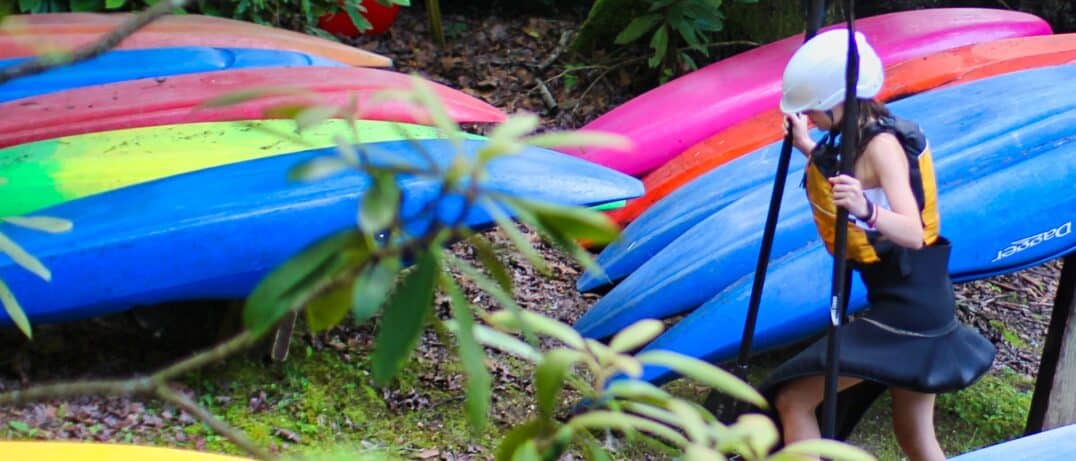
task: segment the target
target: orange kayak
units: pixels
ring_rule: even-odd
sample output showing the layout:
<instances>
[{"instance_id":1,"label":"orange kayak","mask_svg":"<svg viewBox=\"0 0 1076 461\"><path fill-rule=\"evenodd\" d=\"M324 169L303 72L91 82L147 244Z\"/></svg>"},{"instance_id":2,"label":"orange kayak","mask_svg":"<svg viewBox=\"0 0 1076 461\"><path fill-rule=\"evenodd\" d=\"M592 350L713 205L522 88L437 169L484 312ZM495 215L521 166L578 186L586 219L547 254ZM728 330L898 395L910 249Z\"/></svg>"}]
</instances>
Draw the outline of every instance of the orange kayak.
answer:
<instances>
[{"instance_id":1,"label":"orange kayak","mask_svg":"<svg viewBox=\"0 0 1076 461\"><path fill-rule=\"evenodd\" d=\"M890 101L943 86L953 85L1026 69L1066 63L1076 60L1076 33L1015 38L972 45L898 63L887 68L885 86L878 98L884 101ZM644 178L645 195L627 202L626 207L608 212L609 216L622 225L630 223L652 205L688 182L729 161L780 140L783 132L781 112L775 108L724 130L692 146Z\"/></svg>"},{"instance_id":2,"label":"orange kayak","mask_svg":"<svg viewBox=\"0 0 1076 461\"><path fill-rule=\"evenodd\" d=\"M349 65L368 67L389 67L393 64L390 58L365 50L322 38L284 29L270 27L248 22L204 15L168 15L157 20L121 42L118 48L131 49L184 46L228 47L291 50L324 57ZM91 42L131 17L131 13L50 13L7 16L0 25L0 58L24 57L55 49L69 49Z\"/></svg>"}]
</instances>

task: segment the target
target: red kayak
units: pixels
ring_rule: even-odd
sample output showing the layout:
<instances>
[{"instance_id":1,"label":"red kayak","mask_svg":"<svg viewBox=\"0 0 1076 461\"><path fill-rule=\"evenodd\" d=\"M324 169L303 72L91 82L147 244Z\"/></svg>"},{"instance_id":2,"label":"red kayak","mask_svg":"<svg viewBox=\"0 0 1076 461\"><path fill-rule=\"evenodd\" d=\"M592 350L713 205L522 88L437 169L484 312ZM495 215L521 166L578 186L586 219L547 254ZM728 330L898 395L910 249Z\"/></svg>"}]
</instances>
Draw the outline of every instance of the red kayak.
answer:
<instances>
[{"instance_id":1,"label":"red kayak","mask_svg":"<svg viewBox=\"0 0 1076 461\"><path fill-rule=\"evenodd\" d=\"M1021 70L1066 63L1076 60L1076 33L1013 38L966 46L906 61L887 67L885 85L877 99L888 101L948 85L958 84ZM766 112L719 132L687 149L664 165L644 177L645 196L628 201L625 207L609 212L609 216L623 226L631 222L655 203L685 184L727 162L779 140L783 131L780 111L775 107Z\"/></svg>"},{"instance_id":2,"label":"red kayak","mask_svg":"<svg viewBox=\"0 0 1076 461\"><path fill-rule=\"evenodd\" d=\"M136 49L187 46L275 49L290 50L328 58L348 65L368 67L389 67L393 63L388 57L341 43L285 29L269 27L248 22L204 15L169 15L156 20L120 43L118 49ZM0 27L0 58L22 57L38 54L49 49L70 49L92 42L131 17L131 13L49 13L41 14L7 16Z\"/></svg>"},{"instance_id":3,"label":"red kayak","mask_svg":"<svg viewBox=\"0 0 1076 461\"><path fill-rule=\"evenodd\" d=\"M128 128L185 123L280 118L282 114L266 113L266 109L299 103L316 103L347 107L352 94L357 97L357 119L429 124L429 116L416 106L400 102L371 102L376 93L390 89L410 89L412 84L408 75L390 71L367 68L329 67L243 69L136 80L76 89L13 101L0 105L0 147L63 136ZM430 81L451 118L459 122L491 123L503 121L506 116L503 111L463 92ZM305 94L268 97L220 108L198 107L212 98L239 91L266 87L301 89Z\"/></svg>"}]
</instances>

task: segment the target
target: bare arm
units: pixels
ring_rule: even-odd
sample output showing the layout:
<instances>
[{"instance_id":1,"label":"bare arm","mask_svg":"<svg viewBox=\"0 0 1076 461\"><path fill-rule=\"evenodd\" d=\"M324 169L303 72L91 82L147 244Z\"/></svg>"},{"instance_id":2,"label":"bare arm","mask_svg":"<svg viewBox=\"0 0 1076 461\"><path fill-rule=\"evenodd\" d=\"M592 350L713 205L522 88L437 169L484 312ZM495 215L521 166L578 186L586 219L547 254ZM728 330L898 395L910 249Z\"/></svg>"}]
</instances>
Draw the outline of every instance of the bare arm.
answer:
<instances>
[{"instance_id":1,"label":"bare arm","mask_svg":"<svg viewBox=\"0 0 1076 461\"><path fill-rule=\"evenodd\" d=\"M864 151L863 158L870 170L874 171L889 202L892 210L878 209L878 215L875 226L878 231L898 245L916 250L923 246L923 229L917 203L908 180L909 176L909 167L907 158L897 140L892 135L882 134L871 140ZM844 207L857 216L865 216L868 210L859 182L853 178L844 175L832 179L835 204Z\"/></svg>"}]
</instances>

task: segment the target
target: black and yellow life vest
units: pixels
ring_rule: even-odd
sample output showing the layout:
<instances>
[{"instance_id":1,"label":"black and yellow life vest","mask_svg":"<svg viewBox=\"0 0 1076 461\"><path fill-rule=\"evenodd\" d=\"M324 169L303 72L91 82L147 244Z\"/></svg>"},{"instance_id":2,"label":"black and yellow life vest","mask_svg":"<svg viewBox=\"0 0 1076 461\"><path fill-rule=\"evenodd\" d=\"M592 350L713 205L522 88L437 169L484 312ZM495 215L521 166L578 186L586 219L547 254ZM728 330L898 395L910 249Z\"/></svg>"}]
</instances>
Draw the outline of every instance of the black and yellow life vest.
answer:
<instances>
[{"instance_id":1,"label":"black and yellow life vest","mask_svg":"<svg viewBox=\"0 0 1076 461\"><path fill-rule=\"evenodd\" d=\"M861 153L869 141L881 133L891 133L896 136L908 158L910 184L919 208L923 229L923 240L925 245L932 245L939 237L939 217L937 209L936 182L929 144L919 127L910 121L894 118L882 118L872 122L863 128L858 152ZM836 175L839 168L838 162L839 144L834 133L828 133L815 147L805 174L805 184L808 199L811 203L815 224L829 252L833 254L835 234L836 211L828 178ZM891 247L892 243L876 230L866 231L849 220L847 258L865 264L879 262L883 247Z\"/></svg>"}]
</instances>

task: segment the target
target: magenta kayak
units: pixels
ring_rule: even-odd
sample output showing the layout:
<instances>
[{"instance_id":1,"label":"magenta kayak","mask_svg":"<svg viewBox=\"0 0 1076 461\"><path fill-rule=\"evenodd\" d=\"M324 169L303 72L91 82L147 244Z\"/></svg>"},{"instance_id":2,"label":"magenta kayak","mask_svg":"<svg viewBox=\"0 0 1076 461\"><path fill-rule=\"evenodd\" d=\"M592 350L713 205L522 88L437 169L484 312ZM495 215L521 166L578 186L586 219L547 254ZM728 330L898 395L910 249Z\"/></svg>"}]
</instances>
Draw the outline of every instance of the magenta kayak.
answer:
<instances>
[{"instance_id":1,"label":"magenta kayak","mask_svg":"<svg viewBox=\"0 0 1076 461\"><path fill-rule=\"evenodd\" d=\"M676 79L634 98L587 124L584 129L612 132L629 137L635 145L631 152L606 149L563 149L563 151L628 174L641 175L653 170L684 150L716 132L777 105L780 94L780 81L785 64L804 39L800 34L722 60ZM974 8L943 8L899 12L864 18L856 22L857 31L864 33L887 65L967 45L1007 38L1051 34L1052 30L1048 23L1034 15L1009 10ZM843 28L842 24L822 29Z\"/></svg>"}]
</instances>

